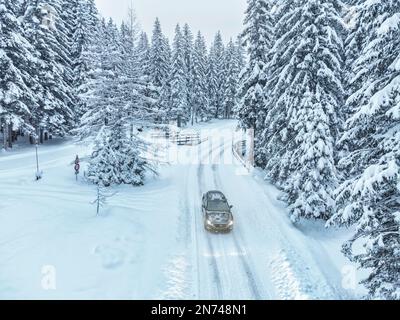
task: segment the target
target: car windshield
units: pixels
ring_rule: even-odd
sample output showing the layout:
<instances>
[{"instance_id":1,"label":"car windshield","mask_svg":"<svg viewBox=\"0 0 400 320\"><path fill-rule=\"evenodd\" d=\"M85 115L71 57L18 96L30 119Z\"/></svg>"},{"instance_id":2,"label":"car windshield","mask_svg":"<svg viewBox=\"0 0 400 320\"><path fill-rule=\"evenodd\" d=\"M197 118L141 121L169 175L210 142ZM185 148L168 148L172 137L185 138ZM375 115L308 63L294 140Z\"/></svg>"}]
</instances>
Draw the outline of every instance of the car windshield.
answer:
<instances>
[{"instance_id":1,"label":"car windshield","mask_svg":"<svg viewBox=\"0 0 400 320\"><path fill-rule=\"evenodd\" d=\"M208 201L207 210L212 211L221 211L226 212L230 210L228 203L224 201L220 200L210 200Z\"/></svg>"}]
</instances>

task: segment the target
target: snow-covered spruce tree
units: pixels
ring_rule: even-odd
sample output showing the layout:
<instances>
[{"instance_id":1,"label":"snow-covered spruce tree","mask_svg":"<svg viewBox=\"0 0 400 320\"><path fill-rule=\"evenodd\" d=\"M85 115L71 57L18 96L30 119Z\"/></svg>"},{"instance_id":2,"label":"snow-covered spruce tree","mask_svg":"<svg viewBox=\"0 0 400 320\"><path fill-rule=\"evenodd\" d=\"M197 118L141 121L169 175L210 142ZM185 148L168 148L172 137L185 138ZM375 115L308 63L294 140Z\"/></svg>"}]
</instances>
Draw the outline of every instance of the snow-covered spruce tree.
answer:
<instances>
[{"instance_id":1,"label":"snow-covered spruce tree","mask_svg":"<svg viewBox=\"0 0 400 320\"><path fill-rule=\"evenodd\" d=\"M160 111L158 107L159 92L159 88L156 88L151 81L150 52L150 46L148 38L146 32L141 32L138 43L135 49L136 53L136 57L139 68L140 77L140 81L142 85L141 91L143 99L143 106L147 113L152 113L152 116L155 122L162 122L163 116Z\"/></svg>"},{"instance_id":2,"label":"snow-covered spruce tree","mask_svg":"<svg viewBox=\"0 0 400 320\"><path fill-rule=\"evenodd\" d=\"M87 84L87 92L84 96L88 109L81 120L81 124L77 131L81 138L85 138L89 136L96 135L105 126L110 126L118 120L118 115L121 109L125 109L124 119L127 125L133 128L135 123L142 122L149 118L148 111L144 107L144 99L143 94L146 85L142 82L141 74L134 48L125 48L122 39L123 32L120 33L111 18L107 23L103 20L100 26L96 49L95 47L94 50L97 54L94 72ZM129 40L124 39L125 43Z\"/></svg>"},{"instance_id":3,"label":"snow-covered spruce tree","mask_svg":"<svg viewBox=\"0 0 400 320\"><path fill-rule=\"evenodd\" d=\"M286 192L291 211L291 218L295 221L302 217L320 219L329 219L335 211L334 190L337 185L337 175L334 162L338 123L337 111L343 105L344 93L342 85L343 46L342 35L341 5L339 1L317 0L300 0L281 3L278 14L279 20L276 25L276 41L271 51L271 61L268 65L271 73L266 86L267 96L267 113L262 145L265 150L261 153L265 159L266 169L271 180Z\"/></svg>"},{"instance_id":4,"label":"snow-covered spruce tree","mask_svg":"<svg viewBox=\"0 0 400 320\"><path fill-rule=\"evenodd\" d=\"M226 48L225 53L225 69L224 73L226 76L226 78L223 89L224 89L224 98L223 102L224 110L223 114L224 118L228 119L232 118L235 109L237 104L238 79L241 71L240 67L240 63L237 48L231 39Z\"/></svg>"},{"instance_id":5,"label":"snow-covered spruce tree","mask_svg":"<svg viewBox=\"0 0 400 320\"><path fill-rule=\"evenodd\" d=\"M64 72L65 81L72 87L74 86L73 79L73 65L74 63L73 48L75 40L74 37L77 27L78 14L79 14L77 10L80 4L84 0L60 0L59 9L60 15L60 19L62 22L61 27L59 23L57 26L62 37L60 37L60 43L63 49L65 56L62 56L62 63L68 67ZM76 102L74 100L71 109L75 106Z\"/></svg>"},{"instance_id":6,"label":"snow-covered spruce tree","mask_svg":"<svg viewBox=\"0 0 400 320\"><path fill-rule=\"evenodd\" d=\"M73 65L72 48L74 40L73 37L73 33L75 32L77 15L75 5L79 4L66 0L46 0L54 12L54 29L58 32L54 33L54 39L58 42L54 44L55 58L56 62L63 68L61 75L66 86L65 89L65 94L69 99L64 102L72 113L71 117L67 118L67 130L72 129L76 124L73 115L76 104L76 99L73 88L74 85L73 80Z\"/></svg>"},{"instance_id":7,"label":"snow-covered spruce tree","mask_svg":"<svg viewBox=\"0 0 400 320\"><path fill-rule=\"evenodd\" d=\"M38 106L32 110L32 123L40 134L43 133L43 129L45 128L53 133L62 135L66 134L73 124L73 112L70 107L71 107L73 99L72 89L66 78L66 71L69 67L68 58L68 52L65 51L65 45L64 23L60 18L60 2L55 0L54 1L44 0L28 0L27 7L23 21L27 37L35 49L38 59L37 67L35 71L36 78L40 85L35 92L36 97L38 101Z\"/></svg>"},{"instance_id":8,"label":"snow-covered spruce tree","mask_svg":"<svg viewBox=\"0 0 400 320\"><path fill-rule=\"evenodd\" d=\"M28 132L35 131L30 122L31 112L37 105L35 94L33 90L37 84L34 78L34 73L36 62L36 58L34 54L34 49L27 39L25 33L16 16L18 14L15 2L10 0L5 0L0 2L0 104L0 128L3 132L4 138L3 142L5 150L12 145L11 130L21 128Z\"/></svg>"},{"instance_id":9,"label":"snow-covered spruce tree","mask_svg":"<svg viewBox=\"0 0 400 320\"><path fill-rule=\"evenodd\" d=\"M246 65L246 51L244 45L243 47L243 42L241 34L240 36L238 36L235 43L236 49L236 57L238 64L239 74L239 78L238 80L240 85L240 78L241 74L244 69ZM238 91L238 95L239 97L239 93Z\"/></svg>"},{"instance_id":10,"label":"snow-covered spruce tree","mask_svg":"<svg viewBox=\"0 0 400 320\"><path fill-rule=\"evenodd\" d=\"M266 108L264 88L267 80L267 74L268 54L273 44L273 26L272 5L271 0L248 0L248 6L244 23L245 28L241 36L241 40L246 47L249 59L245 67L240 74L240 82L238 90L238 94L239 102L235 111L239 118L240 124L243 129L253 129L257 137L262 140L259 136L262 132L264 125L264 121L267 110ZM262 150L257 145L257 152L258 164L262 165L259 154Z\"/></svg>"},{"instance_id":11,"label":"snow-covered spruce tree","mask_svg":"<svg viewBox=\"0 0 400 320\"><path fill-rule=\"evenodd\" d=\"M142 54L146 55L146 52L142 52L138 51L137 42L141 45L146 46L146 43L141 43L140 38L140 30L130 30L129 24L122 23L120 37L122 53L122 66L119 78L121 89L125 88L123 94L125 98L126 107L129 109L128 114L130 123L131 129L131 136L133 136L134 127L140 122L152 121L160 116L155 108L157 94L155 89L150 82L150 77L144 73L150 71L146 69L149 63L142 65L143 59ZM145 46L140 49L147 50ZM138 37L139 41L134 40Z\"/></svg>"},{"instance_id":12,"label":"snow-covered spruce tree","mask_svg":"<svg viewBox=\"0 0 400 320\"><path fill-rule=\"evenodd\" d=\"M140 79L140 74L136 74L137 68L136 54L124 48L121 37L124 31L119 32L112 20L107 23L103 20L99 31L98 46L96 50L98 54L96 72L88 85L89 90L86 96L87 104L89 109L82 119L81 126L78 131L82 138L93 136L97 135L95 151L91 159L87 176L90 181L107 186L123 184L140 185L144 184L145 172L153 169L151 165L144 157L146 143L139 138L132 126L137 125L142 125L146 119L147 111L144 107Z\"/></svg>"},{"instance_id":13,"label":"snow-covered spruce tree","mask_svg":"<svg viewBox=\"0 0 400 320\"><path fill-rule=\"evenodd\" d=\"M187 88L187 97L188 105L190 109L190 120L192 125L194 124L196 115L195 114L196 111L193 104L195 92L193 90L193 70L194 38L190 26L186 23L183 28L182 43L184 53L185 68L187 72L186 76Z\"/></svg>"},{"instance_id":14,"label":"snow-covered spruce tree","mask_svg":"<svg viewBox=\"0 0 400 320\"><path fill-rule=\"evenodd\" d=\"M81 123L76 133L82 138L84 138L96 135L102 130L104 126L109 126L116 122L116 110L122 106L126 106L126 96L124 96L125 88L121 86L121 79L123 58L122 55L123 50L120 42L118 29L110 18L107 24L103 18L99 26L97 43L93 49L94 59L93 72L86 85L87 91L83 96L88 109L81 119Z\"/></svg>"},{"instance_id":15,"label":"snow-covered spruce tree","mask_svg":"<svg viewBox=\"0 0 400 320\"><path fill-rule=\"evenodd\" d=\"M207 49L204 38L200 32L198 32L195 42L194 47L193 59L192 78L193 78L192 83L193 87L192 88L193 92L192 109L193 120L196 122L201 121L206 121L211 119L211 115L208 108L209 104L207 92L208 88L207 83Z\"/></svg>"},{"instance_id":16,"label":"snow-covered spruce tree","mask_svg":"<svg viewBox=\"0 0 400 320\"><path fill-rule=\"evenodd\" d=\"M167 117L169 121L176 121L179 127L187 124L190 118L190 112L188 102L187 73L183 45L183 37L181 29L178 23L175 32L175 36L173 46L172 65L169 80L171 88L170 102Z\"/></svg>"},{"instance_id":17,"label":"snow-covered spruce tree","mask_svg":"<svg viewBox=\"0 0 400 320\"><path fill-rule=\"evenodd\" d=\"M157 119L157 121L167 121L167 114L169 106L170 92L170 84L168 83L171 67L171 49L168 40L162 31L161 24L158 18L157 18L154 25L150 49L150 81L156 90L156 99L158 100L156 104L156 110L160 116L161 119Z\"/></svg>"},{"instance_id":18,"label":"snow-covered spruce tree","mask_svg":"<svg viewBox=\"0 0 400 320\"><path fill-rule=\"evenodd\" d=\"M138 43L136 48L139 61L139 64L141 67L143 74L147 76L148 77L150 77L151 73L150 68L151 58L150 45L148 37L146 33L143 31L140 35Z\"/></svg>"},{"instance_id":19,"label":"snow-covered spruce tree","mask_svg":"<svg viewBox=\"0 0 400 320\"><path fill-rule=\"evenodd\" d=\"M221 34L222 33L218 32L215 37L214 41L210 49L208 67L208 83L209 87L208 92L210 104L210 112L212 113L212 117L215 118L223 117L223 101L225 77L224 60L224 55L225 49Z\"/></svg>"},{"instance_id":20,"label":"snow-covered spruce tree","mask_svg":"<svg viewBox=\"0 0 400 320\"><path fill-rule=\"evenodd\" d=\"M170 63L169 46L165 36L162 31L161 24L158 18L157 18L154 25L153 33L151 42L150 61L151 61L150 65L151 81L156 87L161 88L166 80L168 79L170 70Z\"/></svg>"},{"instance_id":21,"label":"snow-covered spruce tree","mask_svg":"<svg viewBox=\"0 0 400 320\"><path fill-rule=\"evenodd\" d=\"M352 73L353 77L350 82L352 94L347 101L347 109L352 112L347 124L347 129L340 142L349 153L340 161L339 166L347 175L347 179L342 183L337 192L338 213L331 219L330 224L357 225L355 236L344 247L344 251L349 258L358 263L361 267L371 269L371 274L362 283L369 289L369 298L380 299L400 299L400 17L400 3L394 0L382 1L360 1L356 3L356 21L352 38L357 39L364 39L358 43L362 50L355 61Z\"/></svg>"},{"instance_id":22,"label":"snow-covered spruce tree","mask_svg":"<svg viewBox=\"0 0 400 320\"><path fill-rule=\"evenodd\" d=\"M104 127L97 138L93 154L91 158L86 176L92 183L101 185L107 187L124 184L136 186L140 186L144 184L146 172L150 170L154 172L154 167L142 156L143 150L147 145L139 139L130 139L127 134L123 120L119 120L111 127Z\"/></svg>"},{"instance_id":23,"label":"snow-covered spruce tree","mask_svg":"<svg viewBox=\"0 0 400 320\"><path fill-rule=\"evenodd\" d=\"M98 12L93 0L79 0L76 9L76 19L73 37L71 53L73 76L73 87L76 104L74 108L74 113L77 123L83 114L87 112L87 107L85 101L82 96L87 93L88 88L86 86L88 80L91 76L96 62L94 60L96 56L95 50L99 24Z\"/></svg>"}]
</instances>

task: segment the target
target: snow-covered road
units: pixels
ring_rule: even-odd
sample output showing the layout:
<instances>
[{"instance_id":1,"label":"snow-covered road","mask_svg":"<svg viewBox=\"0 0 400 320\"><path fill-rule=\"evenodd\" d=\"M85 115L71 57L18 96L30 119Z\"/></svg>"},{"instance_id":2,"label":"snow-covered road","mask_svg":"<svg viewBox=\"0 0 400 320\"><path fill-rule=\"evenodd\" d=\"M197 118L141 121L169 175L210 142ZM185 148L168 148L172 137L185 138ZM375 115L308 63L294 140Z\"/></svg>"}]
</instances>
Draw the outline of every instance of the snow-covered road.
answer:
<instances>
[{"instance_id":1,"label":"snow-covered road","mask_svg":"<svg viewBox=\"0 0 400 320\"><path fill-rule=\"evenodd\" d=\"M194 156L199 161L188 168L187 179L181 194L185 202L184 213L189 215L188 220L192 217L193 243L191 250L196 250L197 278L197 298L205 299L331 299L348 297L342 288L340 271L332 272L328 257L323 250L318 250L319 254L315 257L308 246L310 242L302 233L293 226L287 217L284 206L276 200L278 192L263 181L257 182L255 175L243 173L241 164L231 156L232 140L232 123L226 123L226 127L220 127L221 132L225 132L219 139L215 139L207 147L201 146ZM225 193L234 207L236 227L232 234L215 235L205 232L201 217L201 195L210 190L219 190Z\"/></svg>"},{"instance_id":2,"label":"snow-covered road","mask_svg":"<svg viewBox=\"0 0 400 320\"><path fill-rule=\"evenodd\" d=\"M147 185L141 188L117 187L118 194L110 200L101 217L95 217L95 208L89 203L95 198L95 188L82 181L76 182L71 164L76 154L84 156L90 153L87 146L77 146L69 142L41 147L40 156L44 177L39 183L34 181L34 152L23 149L14 153L0 155L0 298L73 299L328 299L354 298L354 292L342 288L342 269L347 263L339 251L340 244L346 236L345 232L324 231L321 225L314 224L294 227L288 218L284 204L277 200L279 192L262 180L260 172L247 173L239 162L231 156L233 133L235 121L221 121L202 126L198 129L216 130L217 135L197 147L170 145L169 152L176 153L180 160L161 167L159 177L150 179ZM206 232L203 225L201 209L201 197L204 192L216 189L223 191L234 207L235 229L231 234L217 235ZM43 285L49 266L54 267L56 286L51 289Z\"/></svg>"}]
</instances>

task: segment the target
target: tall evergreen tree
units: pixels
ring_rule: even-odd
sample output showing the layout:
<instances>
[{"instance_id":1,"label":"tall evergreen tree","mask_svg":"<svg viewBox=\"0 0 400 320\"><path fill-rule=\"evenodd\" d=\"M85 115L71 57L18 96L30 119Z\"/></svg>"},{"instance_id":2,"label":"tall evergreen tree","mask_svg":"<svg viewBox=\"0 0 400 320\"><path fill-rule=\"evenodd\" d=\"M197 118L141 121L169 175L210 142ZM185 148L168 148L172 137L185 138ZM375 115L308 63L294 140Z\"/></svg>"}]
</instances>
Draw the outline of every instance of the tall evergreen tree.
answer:
<instances>
[{"instance_id":1,"label":"tall evergreen tree","mask_svg":"<svg viewBox=\"0 0 400 320\"><path fill-rule=\"evenodd\" d=\"M137 54L136 47L131 47L133 43L128 26L123 24L120 31L115 25L111 18L107 23L103 20L100 27L96 51L98 64L95 68L96 72L89 81L88 90L86 97L88 110L82 118L81 126L78 131L82 138L96 136L96 144L95 151L90 161L87 178L94 183L109 186L123 184L138 186L144 183L146 171L154 169L143 155L147 146L145 142L140 139L134 128L140 126L152 116L146 106L146 101L143 95L145 86L139 65L140 60Z\"/></svg>"},{"instance_id":2,"label":"tall evergreen tree","mask_svg":"<svg viewBox=\"0 0 400 320\"><path fill-rule=\"evenodd\" d=\"M209 101L207 93L208 89L207 84L207 49L204 38L199 31L194 45L193 60L193 66L191 75L193 79L192 82L192 90L193 94L192 107L192 122L198 122L198 120L205 121L210 120L211 116L209 112Z\"/></svg>"},{"instance_id":3,"label":"tall evergreen tree","mask_svg":"<svg viewBox=\"0 0 400 320\"><path fill-rule=\"evenodd\" d=\"M142 72L145 76L150 77L151 75L151 53L149 40L147 34L143 31L141 34L136 48L140 66L141 66Z\"/></svg>"},{"instance_id":4,"label":"tall evergreen tree","mask_svg":"<svg viewBox=\"0 0 400 320\"><path fill-rule=\"evenodd\" d=\"M354 237L344 247L345 254L362 267L373 271L363 282L369 290L370 298L383 299L400 299L400 200L400 120L400 3L394 0L382 1L372 1L360 0L355 2L355 14L356 20L350 37L353 48L361 48L361 53L353 54L358 49L351 51L349 56L354 62L349 83L351 95L347 101L346 108L350 113L345 133L340 141L347 155L340 161L339 166L345 173L347 178L338 189L337 196L339 211L331 220L331 224L357 225Z\"/></svg>"},{"instance_id":5,"label":"tall evergreen tree","mask_svg":"<svg viewBox=\"0 0 400 320\"><path fill-rule=\"evenodd\" d=\"M121 91L126 91L120 85L120 78L123 66L122 67L123 59L121 45L118 30L111 19L107 22L103 19L99 26L97 43L93 49L96 54L95 59L94 72L88 80L86 93L82 96L85 100L88 110L83 116L78 131L79 135L83 138L90 136L95 136L102 131L105 126L109 126L116 122L117 110L126 106L126 96L121 95Z\"/></svg>"},{"instance_id":6,"label":"tall evergreen tree","mask_svg":"<svg viewBox=\"0 0 400 320\"><path fill-rule=\"evenodd\" d=\"M154 86L157 102L155 106L160 118L158 121L167 121L167 114L169 106L171 92L170 91L170 83L168 83L171 67L171 49L168 40L164 35L162 31L161 24L158 18L157 18L154 25L150 49L150 83Z\"/></svg>"},{"instance_id":7,"label":"tall evergreen tree","mask_svg":"<svg viewBox=\"0 0 400 320\"><path fill-rule=\"evenodd\" d=\"M267 107L266 128L263 134L263 155L266 161L266 168L271 179L286 192L291 211L291 218L295 221L302 217L324 219L330 218L335 211L334 190L337 185L337 174L335 166L335 142L338 135L338 109L343 105L344 93L342 82L343 49L340 1L314 0L300 0L295 2L287 1L281 4L278 21L276 25L276 42L271 52L272 59L270 63L271 75L266 87L268 96Z\"/></svg>"},{"instance_id":8,"label":"tall evergreen tree","mask_svg":"<svg viewBox=\"0 0 400 320\"><path fill-rule=\"evenodd\" d=\"M62 29L57 30L61 33L60 42L63 48L63 52L65 53L64 61L62 63L68 67L65 71L65 81L71 85L69 86L73 86L73 79L74 81L73 72L73 66L75 58L73 53L73 49L75 42L75 34L78 27L78 20L80 17L80 12L77 11L83 0L60 0L60 17ZM73 108L75 106L69 106ZM75 100L73 103L75 104Z\"/></svg>"},{"instance_id":9,"label":"tall evergreen tree","mask_svg":"<svg viewBox=\"0 0 400 320\"><path fill-rule=\"evenodd\" d=\"M63 22L60 17L61 4L58 0L51 1L47 0L30 0L24 18L24 25L27 35L35 49L38 55L38 66L36 72L36 76L40 86L35 92L38 100L38 107L32 111L32 123L41 134L44 128L56 134L66 134L73 124L73 112L70 108L73 102L72 90L67 77L69 65L68 58L68 53L65 49L65 27Z\"/></svg>"},{"instance_id":10,"label":"tall evergreen tree","mask_svg":"<svg viewBox=\"0 0 400 320\"><path fill-rule=\"evenodd\" d=\"M193 102L195 93L193 90L193 70L194 38L191 30L188 24L186 23L183 28L182 43L184 53L185 68L187 72L186 77L187 97L188 105L190 109L190 117L192 124L194 121L196 116Z\"/></svg>"},{"instance_id":11,"label":"tall evergreen tree","mask_svg":"<svg viewBox=\"0 0 400 320\"><path fill-rule=\"evenodd\" d=\"M151 43L150 62L151 72L151 81L156 87L161 88L165 82L169 75L170 67L169 50L169 46L165 37L162 31L161 24L158 18L157 18L154 25L153 33Z\"/></svg>"},{"instance_id":12,"label":"tall evergreen tree","mask_svg":"<svg viewBox=\"0 0 400 320\"><path fill-rule=\"evenodd\" d=\"M171 85L170 103L167 116L169 120L177 121L179 127L189 122L188 88L187 87L187 74L183 43L183 35L179 23L176 27L173 48L172 64L171 73L169 79L170 87Z\"/></svg>"},{"instance_id":13,"label":"tall evergreen tree","mask_svg":"<svg viewBox=\"0 0 400 320\"><path fill-rule=\"evenodd\" d=\"M34 78L35 67L37 63L37 59L34 48L27 39L26 35L17 18L17 15L20 8L12 0L2 0L0 3L0 106L0 128L3 132L4 139L3 143L5 148L12 146L12 137L10 132L13 128L16 129L22 128L28 132L33 132L34 128L31 126L30 119L32 116L32 109L37 106L37 100L35 96L34 90L38 85Z\"/></svg>"},{"instance_id":14,"label":"tall evergreen tree","mask_svg":"<svg viewBox=\"0 0 400 320\"><path fill-rule=\"evenodd\" d=\"M226 77L223 89L224 91L224 97L223 104L224 108L223 115L226 119L232 118L234 110L236 109L237 103L238 80L240 73L240 62L237 48L231 39L227 46L225 53L225 69L224 73Z\"/></svg>"},{"instance_id":15,"label":"tall evergreen tree","mask_svg":"<svg viewBox=\"0 0 400 320\"><path fill-rule=\"evenodd\" d=\"M270 0L248 0L248 6L244 23L245 27L241 39L247 48L249 59L247 64L240 77L240 85L238 95L240 99L236 111L243 129L253 129L257 136L262 130L264 125L263 121L266 113L266 104L264 94L264 89L267 79L267 72L266 67L268 63L268 54L273 44L273 28L272 5Z\"/></svg>"},{"instance_id":16,"label":"tall evergreen tree","mask_svg":"<svg viewBox=\"0 0 400 320\"><path fill-rule=\"evenodd\" d=\"M208 75L210 107L210 111L212 112L214 118L223 117L223 101L225 77L225 71L224 64L225 66L224 56L225 48L223 42L221 33L219 31L215 37L214 41L211 47L209 55L209 66Z\"/></svg>"},{"instance_id":17,"label":"tall evergreen tree","mask_svg":"<svg viewBox=\"0 0 400 320\"><path fill-rule=\"evenodd\" d=\"M141 91L143 102L143 112L147 114L151 112L153 120L158 123L162 122L163 116L161 110L158 109L159 89L154 86L151 81L151 69L150 65L151 61L150 54L150 46L148 38L146 33L142 32L135 50L136 50L137 60L140 71L140 81L142 85Z\"/></svg>"},{"instance_id":18,"label":"tall evergreen tree","mask_svg":"<svg viewBox=\"0 0 400 320\"><path fill-rule=\"evenodd\" d=\"M93 72L95 65L96 54L95 50L96 46L96 42L98 39L99 22L98 12L93 0L79 0L76 10L76 23L73 38L72 50L73 68L73 89L75 94L76 104L74 110L75 117L78 121L87 110L85 100L81 97L86 94L88 89L86 85Z\"/></svg>"},{"instance_id":19,"label":"tall evergreen tree","mask_svg":"<svg viewBox=\"0 0 400 320\"><path fill-rule=\"evenodd\" d=\"M238 65L238 69L240 70L239 78L238 80L240 85L240 76L244 70L244 69L246 65L246 52L245 48L243 44L242 35L238 36L235 43L236 47L236 53ZM238 95L239 97L239 93L238 91Z\"/></svg>"}]
</instances>

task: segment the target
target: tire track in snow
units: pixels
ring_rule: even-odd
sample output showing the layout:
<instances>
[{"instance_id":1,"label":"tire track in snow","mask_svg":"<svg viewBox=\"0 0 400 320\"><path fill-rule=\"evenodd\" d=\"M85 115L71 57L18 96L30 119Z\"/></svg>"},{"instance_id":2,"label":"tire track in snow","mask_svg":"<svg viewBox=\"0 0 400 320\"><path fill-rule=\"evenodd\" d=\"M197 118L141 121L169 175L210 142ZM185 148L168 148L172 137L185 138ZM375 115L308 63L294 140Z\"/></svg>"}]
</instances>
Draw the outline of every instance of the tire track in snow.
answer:
<instances>
[{"instance_id":1,"label":"tire track in snow","mask_svg":"<svg viewBox=\"0 0 400 320\"><path fill-rule=\"evenodd\" d=\"M196 293L197 299L200 299L201 294L200 289L200 264L198 255L199 251L199 242L197 228L196 229L197 223L197 215L195 212L191 212L190 208L189 199L189 172L191 171L192 165L190 165L189 170L186 176L184 186L185 190L184 203L184 210L186 214L186 219L188 224L187 227L191 229L190 238L195 240L195 244L196 250L196 254L194 254L194 258L196 267L196 273L195 271L196 277ZM194 221L194 227L189 224L191 224L190 221ZM191 217L192 213L194 216L193 218Z\"/></svg>"},{"instance_id":2,"label":"tire track in snow","mask_svg":"<svg viewBox=\"0 0 400 320\"><path fill-rule=\"evenodd\" d=\"M269 218L277 228L281 231L276 234L276 238L280 244L281 249L270 263L272 280L275 288L281 299L306 299L311 297L313 299L330 299L342 296L337 289L328 281L327 277L324 273L318 266L314 257L307 258L298 252L296 240L288 241L290 238L282 227L282 222L277 220L274 215L269 215ZM263 187L262 191L266 198L258 197L253 199L260 204L260 207L272 207L275 200ZM246 182L250 188L254 187L248 179Z\"/></svg>"},{"instance_id":3,"label":"tire track in snow","mask_svg":"<svg viewBox=\"0 0 400 320\"><path fill-rule=\"evenodd\" d=\"M257 278L250 265L250 262L245 258L249 256L248 255L246 250L242 247L241 242L238 238L237 233L233 233L233 237L234 243L236 249L239 254L238 254L243 270L246 275L247 281L249 286L249 290L253 296L257 300L261 300L262 296L258 287L257 283L261 283L255 279ZM222 181L218 171L219 165L214 163L212 166L213 176L214 180L214 184L217 189L222 189ZM225 146L223 143L219 146L222 149L218 155L219 158L218 161L221 161L225 152Z\"/></svg>"},{"instance_id":4,"label":"tire track in snow","mask_svg":"<svg viewBox=\"0 0 400 320\"><path fill-rule=\"evenodd\" d=\"M213 272L214 276L212 280L214 281L216 286L218 299L221 300L223 296L222 284L220 272L216 258L215 250L214 248L209 234L206 234L207 245L210 253L211 265ZM203 161L212 154L212 153L216 148L210 150L208 154L204 157L200 159L197 171L197 177L199 193L200 199L202 199L204 188L205 190L204 175L203 177L204 171L204 166ZM197 214L195 213L196 217L196 225L201 226L198 224ZM200 152L200 147L199 150Z\"/></svg>"},{"instance_id":5,"label":"tire track in snow","mask_svg":"<svg viewBox=\"0 0 400 320\"><path fill-rule=\"evenodd\" d=\"M192 295L195 290L191 289L196 280L193 276L193 266L195 265L198 270L198 263L195 262L196 258L190 253L190 243L192 238L191 217L187 192L186 192L188 184L190 165L189 168L184 176L183 185L185 189L181 194L179 198L179 210L177 236L177 245L179 249L179 252L174 254L170 259L166 267L164 272L167 279L167 285L161 294L161 300L175 300L192 299L198 297L198 293L195 293L194 298ZM198 279L196 285L197 285L196 290L198 290ZM190 270L192 267L192 273Z\"/></svg>"}]
</instances>

